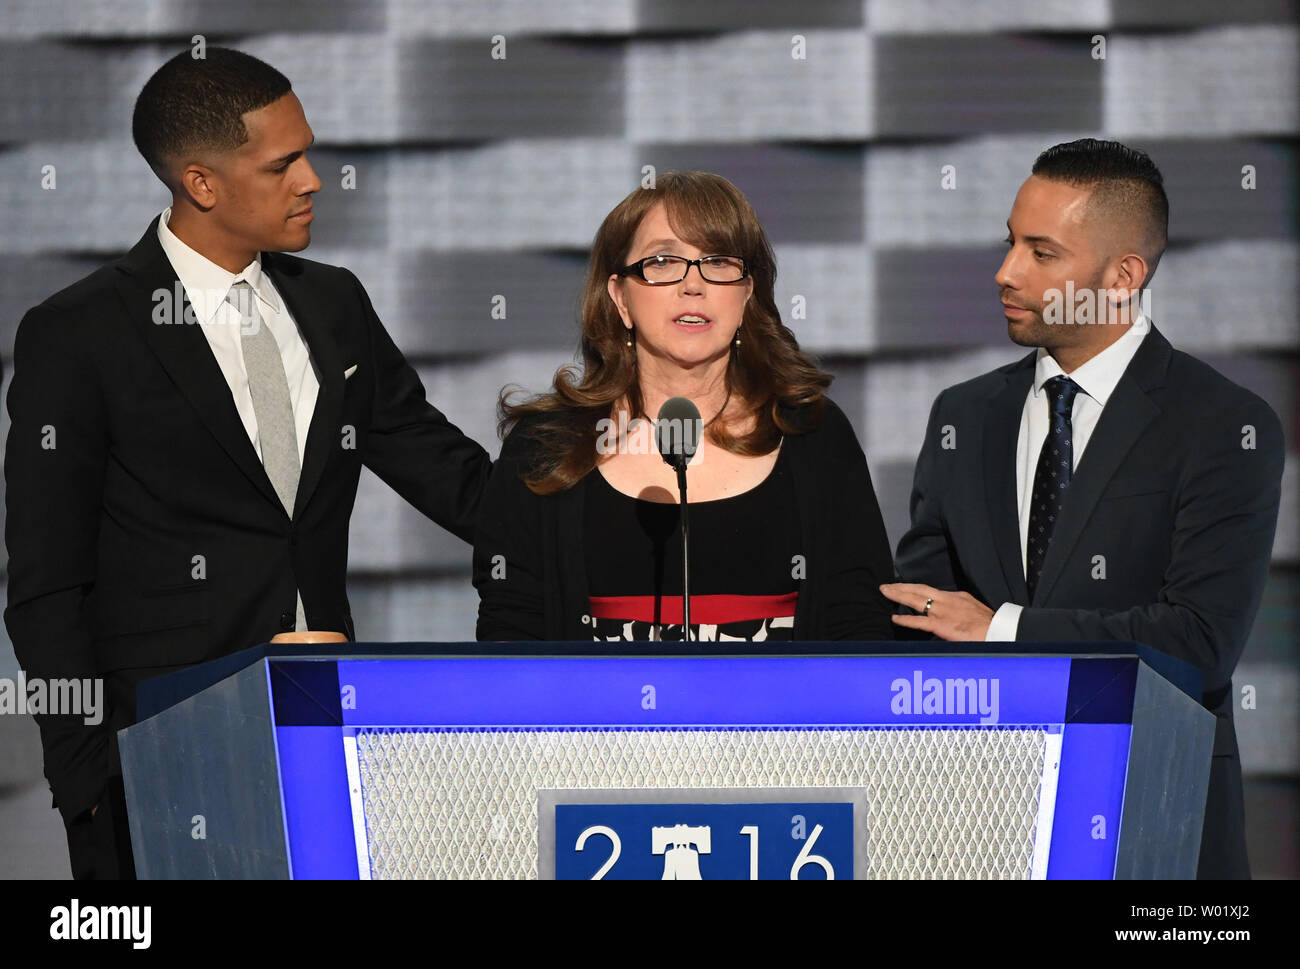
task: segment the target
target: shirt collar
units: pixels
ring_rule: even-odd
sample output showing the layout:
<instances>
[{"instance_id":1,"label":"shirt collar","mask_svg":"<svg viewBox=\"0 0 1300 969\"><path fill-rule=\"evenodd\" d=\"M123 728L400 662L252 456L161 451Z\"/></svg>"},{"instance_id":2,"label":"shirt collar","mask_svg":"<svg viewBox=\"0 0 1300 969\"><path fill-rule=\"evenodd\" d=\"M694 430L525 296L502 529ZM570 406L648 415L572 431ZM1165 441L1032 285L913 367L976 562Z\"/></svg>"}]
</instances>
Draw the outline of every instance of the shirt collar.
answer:
<instances>
[{"instance_id":1,"label":"shirt collar","mask_svg":"<svg viewBox=\"0 0 1300 969\"><path fill-rule=\"evenodd\" d=\"M211 323L232 285L240 279L247 281L259 299L274 311L279 312L278 295L268 277L263 273L259 254L239 273L231 273L198 252L181 240L170 230L168 223L172 210L169 206L160 216L158 226L159 241L166 255L173 266L200 323L205 324Z\"/></svg>"},{"instance_id":2,"label":"shirt collar","mask_svg":"<svg viewBox=\"0 0 1300 969\"><path fill-rule=\"evenodd\" d=\"M1081 392L1094 399L1103 408L1150 328L1150 320L1144 314L1139 316L1120 338L1067 375L1079 386ZM1040 395L1047 380L1065 373L1046 349L1039 347L1034 379L1033 392L1035 397Z\"/></svg>"}]
</instances>

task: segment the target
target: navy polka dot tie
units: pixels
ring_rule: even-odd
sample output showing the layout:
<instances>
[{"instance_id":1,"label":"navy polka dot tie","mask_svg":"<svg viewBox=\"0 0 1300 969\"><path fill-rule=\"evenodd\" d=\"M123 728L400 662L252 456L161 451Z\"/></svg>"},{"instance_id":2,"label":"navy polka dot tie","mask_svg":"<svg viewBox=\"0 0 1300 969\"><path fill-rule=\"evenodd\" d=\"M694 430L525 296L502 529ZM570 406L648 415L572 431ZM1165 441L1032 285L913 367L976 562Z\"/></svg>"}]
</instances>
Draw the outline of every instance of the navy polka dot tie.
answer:
<instances>
[{"instance_id":1,"label":"navy polka dot tie","mask_svg":"<svg viewBox=\"0 0 1300 969\"><path fill-rule=\"evenodd\" d=\"M1038 461L1034 480L1027 538L1026 581L1029 594L1032 599L1054 529L1064 504L1073 469L1072 426L1071 422L1072 406L1080 387L1066 376L1056 376L1045 382L1050 412L1050 425Z\"/></svg>"}]
</instances>

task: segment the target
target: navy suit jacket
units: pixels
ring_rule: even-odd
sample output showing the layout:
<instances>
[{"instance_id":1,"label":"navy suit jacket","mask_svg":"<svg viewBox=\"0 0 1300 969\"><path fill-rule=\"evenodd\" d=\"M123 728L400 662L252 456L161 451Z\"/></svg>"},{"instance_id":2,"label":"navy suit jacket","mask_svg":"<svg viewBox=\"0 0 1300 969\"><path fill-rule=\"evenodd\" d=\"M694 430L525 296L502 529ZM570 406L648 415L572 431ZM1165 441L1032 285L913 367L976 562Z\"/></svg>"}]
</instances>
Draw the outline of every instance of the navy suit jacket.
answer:
<instances>
[{"instance_id":1,"label":"navy suit jacket","mask_svg":"<svg viewBox=\"0 0 1300 969\"><path fill-rule=\"evenodd\" d=\"M424 514L471 543L481 496L492 466L488 454L427 402L421 381L383 328L361 283L347 270L279 253L263 253L263 266L300 327L320 381L292 517L284 510L242 423L224 376L199 325L155 321L156 293L173 294L178 279L158 240L156 220L130 252L27 312L18 329L8 404L12 420L5 460L9 578L5 619L20 665L33 676L76 679L120 674L136 681L148 673L207 661L265 641L294 626L295 593L300 593L310 628L355 634L346 589L349 523L362 466L369 468ZM39 716L47 779L66 820L97 804L118 764L114 731L135 721L133 690L94 727L75 716Z\"/></svg>"},{"instance_id":2,"label":"navy suit jacket","mask_svg":"<svg viewBox=\"0 0 1300 969\"><path fill-rule=\"evenodd\" d=\"M1264 401L1170 344L1153 326L1115 388L1076 468L1032 601L1025 583L1016 498L1015 458L1022 411L1034 376L1036 351L1014 363L943 391L934 403L914 478L910 529L899 544L896 564L902 580L968 592L994 609L1007 602L1023 605L1016 638L1023 641L1137 641L1190 662L1203 673L1204 705L1217 719L1198 877L1248 877L1239 755L1233 724L1231 676L1247 640L1267 577L1280 497L1284 444L1279 419Z\"/></svg>"}]
</instances>

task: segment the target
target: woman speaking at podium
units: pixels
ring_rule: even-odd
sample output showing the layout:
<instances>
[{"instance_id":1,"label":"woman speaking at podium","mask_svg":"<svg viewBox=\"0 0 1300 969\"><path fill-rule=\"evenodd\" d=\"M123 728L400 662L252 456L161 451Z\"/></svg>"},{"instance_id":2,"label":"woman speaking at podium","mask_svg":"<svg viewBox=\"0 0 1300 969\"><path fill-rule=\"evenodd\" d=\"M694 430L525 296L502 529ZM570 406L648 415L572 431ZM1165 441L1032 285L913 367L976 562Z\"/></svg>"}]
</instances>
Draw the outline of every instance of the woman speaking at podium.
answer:
<instances>
[{"instance_id":1,"label":"woman speaking at podium","mask_svg":"<svg viewBox=\"0 0 1300 969\"><path fill-rule=\"evenodd\" d=\"M481 507L474 554L474 583L481 597L476 634L480 640L695 641L892 640L891 605L877 589L893 577L892 556L863 452L844 413L824 395L832 378L801 350L774 303L775 261L770 244L749 202L731 183L716 174L689 172L661 175L654 187L635 190L607 215L595 238L581 305L581 363L559 369L550 392L516 403L507 387L499 401L504 444ZM678 473L659 452L654 417L673 398L689 399L701 415L676 438L691 455L685 469L690 628L684 629L684 566Z\"/></svg>"}]
</instances>

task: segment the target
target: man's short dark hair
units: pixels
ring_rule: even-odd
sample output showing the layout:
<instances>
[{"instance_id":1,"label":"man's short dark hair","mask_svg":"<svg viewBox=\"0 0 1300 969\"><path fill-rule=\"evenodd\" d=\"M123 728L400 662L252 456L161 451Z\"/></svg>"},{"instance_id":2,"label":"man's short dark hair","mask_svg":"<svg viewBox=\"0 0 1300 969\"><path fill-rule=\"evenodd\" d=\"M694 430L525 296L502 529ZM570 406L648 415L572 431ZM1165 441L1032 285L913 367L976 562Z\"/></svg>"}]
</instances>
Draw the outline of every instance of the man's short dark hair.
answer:
<instances>
[{"instance_id":1,"label":"man's short dark hair","mask_svg":"<svg viewBox=\"0 0 1300 969\"><path fill-rule=\"evenodd\" d=\"M135 102L132 126L134 143L156 174L167 183L171 165L198 151L225 152L245 143L249 137L241 115L265 107L291 91L290 81L273 67L241 51L218 47L207 47L203 58L195 58L189 49L170 59L151 76Z\"/></svg>"},{"instance_id":2,"label":"man's short dark hair","mask_svg":"<svg viewBox=\"0 0 1300 969\"><path fill-rule=\"evenodd\" d=\"M1091 190L1088 206L1089 217L1114 222L1135 217L1143 239L1143 256L1148 262L1149 270L1146 282L1150 280L1167 243L1169 204L1163 185L1163 176L1155 164L1144 151L1113 141L1085 138L1051 147L1041 153L1035 161L1032 170L1033 175Z\"/></svg>"}]
</instances>

